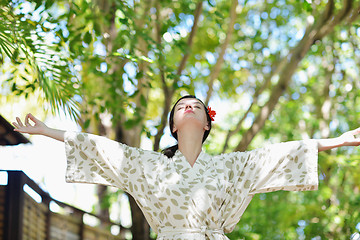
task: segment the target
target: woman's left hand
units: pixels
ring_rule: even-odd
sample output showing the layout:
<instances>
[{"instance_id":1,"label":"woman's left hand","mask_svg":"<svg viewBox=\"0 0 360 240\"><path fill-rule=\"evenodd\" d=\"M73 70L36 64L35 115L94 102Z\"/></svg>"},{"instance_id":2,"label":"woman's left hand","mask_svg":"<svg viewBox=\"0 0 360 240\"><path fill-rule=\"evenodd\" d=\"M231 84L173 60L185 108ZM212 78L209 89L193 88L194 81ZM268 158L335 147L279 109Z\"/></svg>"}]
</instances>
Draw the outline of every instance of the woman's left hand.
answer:
<instances>
[{"instance_id":1,"label":"woman's left hand","mask_svg":"<svg viewBox=\"0 0 360 240\"><path fill-rule=\"evenodd\" d=\"M338 138L341 139L343 141L342 146L359 146L360 144L360 138L356 138L356 135L360 134L360 126L359 128L344 133Z\"/></svg>"},{"instance_id":2,"label":"woman's left hand","mask_svg":"<svg viewBox=\"0 0 360 240\"><path fill-rule=\"evenodd\" d=\"M323 151L343 146L359 146L360 144L360 138L356 138L356 135L360 134L360 128L357 128L357 129L345 132L340 136L335 138L323 139L319 139L317 140L318 144L318 152Z\"/></svg>"}]
</instances>

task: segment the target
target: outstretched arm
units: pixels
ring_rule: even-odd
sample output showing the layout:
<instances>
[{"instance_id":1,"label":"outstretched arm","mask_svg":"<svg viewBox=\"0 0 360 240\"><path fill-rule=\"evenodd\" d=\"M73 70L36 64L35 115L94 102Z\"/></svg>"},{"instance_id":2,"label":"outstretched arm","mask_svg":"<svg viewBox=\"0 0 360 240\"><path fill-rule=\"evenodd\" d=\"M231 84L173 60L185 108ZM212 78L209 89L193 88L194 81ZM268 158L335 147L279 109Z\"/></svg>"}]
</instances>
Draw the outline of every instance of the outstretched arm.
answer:
<instances>
[{"instance_id":1,"label":"outstretched arm","mask_svg":"<svg viewBox=\"0 0 360 240\"><path fill-rule=\"evenodd\" d=\"M343 146L359 146L360 144L360 138L358 138L354 137L359 134L360 134L360 128L357 128L357 129L349 131L344 133L340 136L335 138L323 139L318 139L318 152L323 151Z\"/></svg>"},{"instance_id":2,"label":"outstretched arm","mask_svg":"<svg viewBox=\"0 0 360 240\"><path fill-rule=\"evenodd\" d=\"M41 121L36 118L30 113L26 115L25 120L23 125L22 121L17 116L16 121L18 122L12 122L15 127L14 131L31 134L34 135L43 135L60 141L64 141L64 135L65 131L61 130L53 129L48 127ZM31 120L34 124L32 125L29 120Z\"/></svg>"}]
</instances>

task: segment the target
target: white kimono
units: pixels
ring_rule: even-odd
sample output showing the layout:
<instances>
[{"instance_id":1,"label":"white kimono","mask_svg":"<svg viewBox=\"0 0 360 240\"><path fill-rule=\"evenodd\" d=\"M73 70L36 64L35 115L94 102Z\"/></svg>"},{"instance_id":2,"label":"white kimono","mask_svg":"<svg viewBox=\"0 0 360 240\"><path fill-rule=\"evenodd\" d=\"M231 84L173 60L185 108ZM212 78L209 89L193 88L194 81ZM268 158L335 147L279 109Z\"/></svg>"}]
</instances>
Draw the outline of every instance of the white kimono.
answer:
<instances>
[{"instance_id":1,"label":"white kimono","mask_svg":"<svg viewBox=\"0 0 360 240\"><path fill-rule=\"evenodd\" d=\"M297 141L275 144L248 152L236 152L214 156L201 152L193 167L188 162L181 152L177 151L173 158L169 158L161 153L134 148L108 139L104 137L84 133L66 132L65 139L67 161L66 182L72 182L93 183L113 186L121 189L132 195L143 212L152 229L157 233L159 240L172 239L203 240L201 239L220 240L228 239L224 234L232 231L255 194L283 190L293 191L316 190L318 185L317 162L318 150L315 140Z\"/></svg>"}]
</instances>

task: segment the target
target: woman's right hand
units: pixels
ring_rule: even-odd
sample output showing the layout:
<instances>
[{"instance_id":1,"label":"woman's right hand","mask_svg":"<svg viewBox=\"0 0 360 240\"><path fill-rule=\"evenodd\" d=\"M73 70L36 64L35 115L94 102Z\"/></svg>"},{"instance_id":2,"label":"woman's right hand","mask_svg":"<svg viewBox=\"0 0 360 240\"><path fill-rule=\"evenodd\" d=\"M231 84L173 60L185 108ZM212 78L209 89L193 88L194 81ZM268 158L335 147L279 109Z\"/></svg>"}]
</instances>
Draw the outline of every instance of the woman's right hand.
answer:
<instances>
[{"instance_id":1,"label":"woman's right hand","mask_svg":"<svg viewBox=\"0 0 360 240\"><path fill-rule=\"evenodd\" d=\"M17 122L12 122L15 127L14 131L31 134L33 135L37 134L46 136L64 142L64 137L65 131L56 129L53 129L48 127L41 121L36 118L30 113L26 115L25 119L24 124L21 122L20 118L16 118ZM32 125L29 120L31 120L34 124Z\"/></svg>"},{"instance_id":2,"label":"woman's right hand","mask_svg":"<svg viewBox=\"0 0 360 240\"><path fill-rule=\"evenodd\" d=\"M30 113L26 115L24 123L24 125L18 116L16 119L17 122L13 122L13 124L15 127L14 131L31 134L39 134L43 135L48 127L41 121L36 118ZM32 125L29 120L31 120L34 124Z\"/></svg>"}]
</instances>

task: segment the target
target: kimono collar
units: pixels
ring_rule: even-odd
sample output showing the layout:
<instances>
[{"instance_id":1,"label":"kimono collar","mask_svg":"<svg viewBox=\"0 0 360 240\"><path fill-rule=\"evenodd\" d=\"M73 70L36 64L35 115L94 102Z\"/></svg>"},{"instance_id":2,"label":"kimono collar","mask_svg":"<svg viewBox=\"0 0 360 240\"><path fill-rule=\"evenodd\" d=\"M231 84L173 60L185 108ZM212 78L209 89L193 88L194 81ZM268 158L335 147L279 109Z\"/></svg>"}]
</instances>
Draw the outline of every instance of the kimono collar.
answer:
<instances>
[{"instance_id":1,"label":"kimono collar","mask_svg":"<svg viewBox=\"0 0 360 240\"><path fill-rule=\"evenodd\" d=\"M174 157L178 158L176 159L180 159L183 161L181 161L184 166L194 169L199 167L201 168L205 167L207 163L203 160L206 158L207 154L202 150L201 151L199 154L199 155L194 163L195 164L191 167L190 163L188 162L186 158L179 149L175 153Z\"/></svg>"}]
</instances>

